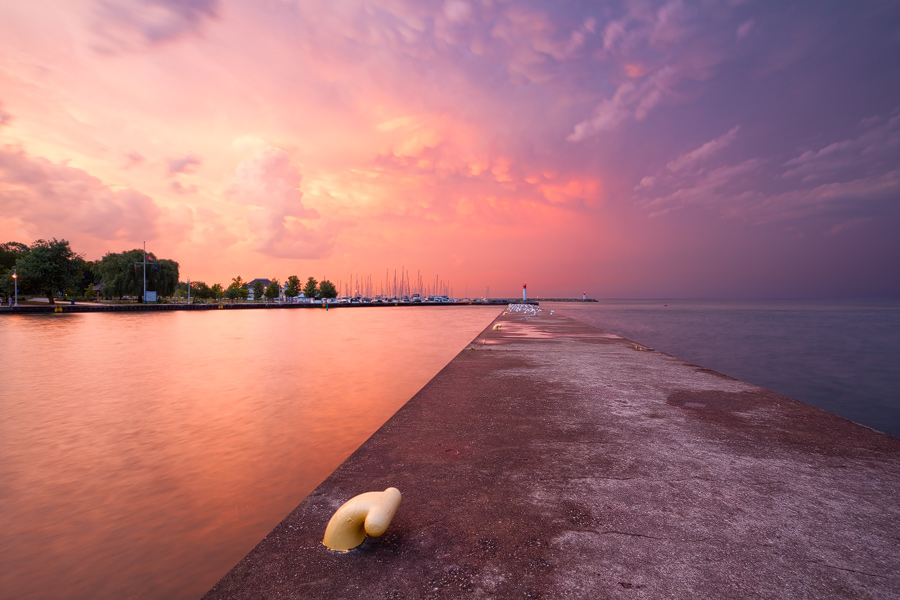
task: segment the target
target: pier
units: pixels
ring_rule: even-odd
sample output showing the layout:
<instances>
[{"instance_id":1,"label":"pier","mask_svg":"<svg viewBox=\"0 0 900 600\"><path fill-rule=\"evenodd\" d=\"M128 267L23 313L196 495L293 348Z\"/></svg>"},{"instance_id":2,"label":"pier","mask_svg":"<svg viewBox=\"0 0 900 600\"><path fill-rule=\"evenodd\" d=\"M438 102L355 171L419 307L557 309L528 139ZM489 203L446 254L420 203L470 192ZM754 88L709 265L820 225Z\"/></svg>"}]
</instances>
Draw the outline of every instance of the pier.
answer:
<instances>
[{"instance_id":1,"label":"pier","mask_svg":"<svg viewBox=\"0 0 900 600\"><path fill-rule=\"evenodd\" d=\"M896 598L900 585L900 440L788 398L673 357L546 310L533 316L514 312L501 315L371 437L206 594L205 598L685 598ZM321 544L327 521L344 502L359 493L398 487L403 499L387 532L342 555Z\"/></svg>"}]
</instances>

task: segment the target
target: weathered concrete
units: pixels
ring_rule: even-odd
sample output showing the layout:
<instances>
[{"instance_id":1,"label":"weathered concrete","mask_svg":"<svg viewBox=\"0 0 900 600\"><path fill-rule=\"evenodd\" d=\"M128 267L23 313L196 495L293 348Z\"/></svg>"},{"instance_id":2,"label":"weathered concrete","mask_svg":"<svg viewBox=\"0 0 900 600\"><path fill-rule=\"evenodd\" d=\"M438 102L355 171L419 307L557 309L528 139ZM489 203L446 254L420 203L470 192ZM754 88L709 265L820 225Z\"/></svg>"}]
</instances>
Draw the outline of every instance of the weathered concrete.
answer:
<instances>
[{"instance_id":1,"label":"weathered concrete","mask_svg":"<svg viewBox=\"0 0 900 600\"><path fill-rule=\"evenodd\" d=\"M490 326L361 447L207 594L206 598L893 598L900 594L900 440L776 394L617 338L568 318L541 313L530 320L515 314L498 318L499 331ZM331 514L350 496L391 486L399 487L404 499L388 533L346 554L331 552L320 543Z\"/></svg>"}]
</instances>

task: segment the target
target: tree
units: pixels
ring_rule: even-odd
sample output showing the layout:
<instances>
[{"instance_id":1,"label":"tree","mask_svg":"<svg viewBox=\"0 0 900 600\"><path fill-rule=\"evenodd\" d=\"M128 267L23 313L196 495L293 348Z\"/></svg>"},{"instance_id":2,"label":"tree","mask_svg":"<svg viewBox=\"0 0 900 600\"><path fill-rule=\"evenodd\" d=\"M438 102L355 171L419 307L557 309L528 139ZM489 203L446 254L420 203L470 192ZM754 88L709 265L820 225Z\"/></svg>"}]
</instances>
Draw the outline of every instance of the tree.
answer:
<instances>
[{"instance_id":1,"label":"tree","mask_svg":"<svg viewBox=\"0 0 900 600\"><path fill-rule=\"evenodd\" d=\"M17 260L29 252L29 248L24 244L16 242L9 242L4 244L0 244L0 293L7 298L12 297L15 292L15 283L12 276L14 272Z\"/></svg>"},{"instance_id":2,"label":"tree","mask_svg":"<svg viewBox=\"0 0 900 600\"><path fill-rule=\"evenodd\" d=\"M287 279L286 285L284 291L285 297L292 298L300 295L301 285L299 278L295 275L290 275Z\"/></svg>"},{"instance_id":3,"label":"tree","mask_svg":"<svg viewBox=\"0 0 900 600\"><path fill-rule=\"evenodd\" d=\"M34 242L28 252L17 259L15 267L17 271L19 282L19 289L29 293L46 296L50 304L54 304L54 297L55 293L77 285L80 268L78 260L82 258L73 252L67 240L56 240L55 238L50 241L40 239Z\"/></svg>"},{"instance_id":4,"label":"tree","mask_svg":"<svg viewBox=\"0 0 900 600\"><path fill-rule=\"evenodd\" d=\"M96 268L98 261L86 261L79 257L76 261L78 269L78 274L77 281L73 289L69 291L71 295L78 295L90 297L95 295L93 288L99 281Z\"/></svg>"},{"instance_id":5,"label":"tree","mask_svg":"<svg viewBox=\"0 0 900 600\"><path fill-rule=\"evenodd\" d=\"M210 287L211 293L217 302L224 294L223 285L217 283Z\"/></svg>"},{"instance_id":6,"label":"tree","mask_svg":"<svg viewBox=\"0 0 900 600\"><path fill-rule=\"evenodd\" d=\"M322 281L319 285L319 297L324 298L336 298L338 294L335 285L327 279Z\"/></svg>"},{"instance_id":7,"label":"tree","mask_svg":"<svg viewBox=\"0 0 900 600\"><path fill-rule=\"evenodd\" d=\"M265 288L264 284L259 279L255 280L253 288L254 300L258 302L262 298L264 294Z\"/></svg>"},{"instance_id":8,"label":"tree","mask_svg":"<svg viewBox=\"0 0 900 600\"><path fill-rule=\"evenodd\" d=\"M318 294L318 283L316 279L310 276L303 288L304 295L308 298L316 298Z\"/></svg>"},{"instance_id":9,"label":"tree","mask_svg":"<svg viewBox=\"0 0 900 600\"><path fill-rule=\"evenodd\" d=\"M24 244L17 242L8 242L0 245L0 268L5 268L10 269L14 267L18 259L20 258L29 252L29 248Z\"/></svg>"},{"instance_id":10,"label":"tree","mask_svg":"<svg viewBox=\"0 0 900 600\"><path fill-rule=\"evenodd\" d=\"M270 300L272 300L279 297L280 293L280 284L277 278L274 278L267 287L265 291L265 297Z\"/></svg>"},{"instance_id":11,"label":"tree","mask_svg":"<svg viewBox=\"0 0 900 600\"><path fill-rule=\"evenodd\" d=\"M242 280L241 276L233 278L232 282L226 290L225 295L232 301L239 297L245 299L249 296L249 291L248 284Z\"/></svg>"},{"instance_id":12,"label":"tree","mask_svg":"<svg viewBox=\"0 0 900 600\"><path fill-rule=\"evenodd\" d=\"M207 300L214 297L214 293L210 287L204 281L193 281L191 284L191 292L192 298Z\"/></svg>"},{"instance_id":13,"label":"tree","mask_svg":"<svg viewBox=\"0 0 900 600\"><path fill-rule=\"evenodd\" d=\"M166 259L157 259L153 253L147 253L146 267L144 263L144 252L141 248L119 253L107 253L95 267L100 278L104 296L111 297L134 296L143 298L144 274L146 269L146 290L156 291L159 296L169 296L173 294L178 284L179 263Z\"/></svg>"}]
</instances>

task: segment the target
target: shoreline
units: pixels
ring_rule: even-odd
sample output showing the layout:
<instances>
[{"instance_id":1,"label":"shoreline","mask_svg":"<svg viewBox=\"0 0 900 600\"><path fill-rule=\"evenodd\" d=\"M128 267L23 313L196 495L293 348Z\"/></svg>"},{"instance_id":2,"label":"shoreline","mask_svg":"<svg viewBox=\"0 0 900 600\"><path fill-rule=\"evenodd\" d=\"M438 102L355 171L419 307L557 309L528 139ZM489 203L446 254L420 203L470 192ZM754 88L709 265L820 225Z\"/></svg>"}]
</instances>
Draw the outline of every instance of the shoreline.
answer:
<instances>
[{"instance_id":1,"label":"shoreline","mask_svg":"<svg viewBox=\"0 0 900 600\"><path fill-rule=\"evenodd\" d=\"M191 311L246 309L328 309L351 308L405 307L428 306L504 306L512 303L538 305L539 301L533 300L523 301L519 299L492 299L485 301L432 302L402 302L356 303L322 302L290 303L253 303L247 302L237 303L181 304L125 304L63 303L9 307L0 307L0 315L26 314L107 312L146 312Z\"/></svg>"}]
</instances>

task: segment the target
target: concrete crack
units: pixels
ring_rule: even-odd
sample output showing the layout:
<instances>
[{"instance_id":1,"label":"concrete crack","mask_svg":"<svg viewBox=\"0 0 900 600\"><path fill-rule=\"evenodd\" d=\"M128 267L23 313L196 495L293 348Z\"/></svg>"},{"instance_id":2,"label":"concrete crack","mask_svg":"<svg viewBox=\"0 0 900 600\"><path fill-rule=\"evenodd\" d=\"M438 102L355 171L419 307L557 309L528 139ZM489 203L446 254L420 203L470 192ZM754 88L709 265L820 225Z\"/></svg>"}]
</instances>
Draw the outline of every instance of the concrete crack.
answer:
<instances>
[{"instance_id":1,"label":"concrete crack","mask_svg":"<svg viewBox=\"0 0 900 600\"><path fill-rule=\"evenodd\" d=\"M809 560L806 562L817 564L829 568L843 571L867 576L882 579L888 579L888 577L881 575L860 571L853 569L846 568L840 567L826 563L822 561L816 560Z\"/></svg>"},{"instance_id":2,"label":"concrete crack","mask_svg":"<svg viewBox=\"0 0 900 600\"><path fill-rule=\"evenodd\" d=\"M601 531L597 530L589 530L595 533L602 535L610 534L621 535L657 540L667 541L671 541L670 539L651 536L637 533L620 531L616 530L605 530Z\"/></svg>"}]
</instances>

